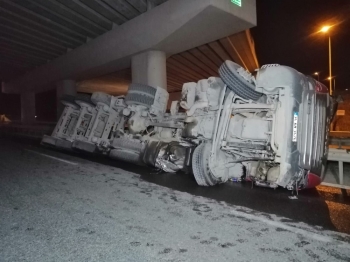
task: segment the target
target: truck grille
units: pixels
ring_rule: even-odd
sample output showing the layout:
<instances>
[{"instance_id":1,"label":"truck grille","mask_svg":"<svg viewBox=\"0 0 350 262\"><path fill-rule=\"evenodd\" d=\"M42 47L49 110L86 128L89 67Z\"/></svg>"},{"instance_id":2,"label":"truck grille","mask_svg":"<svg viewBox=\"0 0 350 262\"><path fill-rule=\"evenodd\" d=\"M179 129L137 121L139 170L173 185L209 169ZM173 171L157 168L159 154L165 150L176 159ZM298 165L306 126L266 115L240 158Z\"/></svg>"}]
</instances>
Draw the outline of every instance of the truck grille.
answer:
<instances>
[{"instance_id":1,"label":"truck grille","mask_svg":"<svg viewBox=\"0 0 350 262\"><path fill-rule=\"evenodd\" d=\"M315 93L317 92L311 90L304 92L303 101L300 106L298 135L298 149L300 153L299 166L305 169L309 170L318 175L321 175L322 160L326 153L327 137L327 127L328 123L327 108L327 94Z\"/></svg>"}]
</instances>

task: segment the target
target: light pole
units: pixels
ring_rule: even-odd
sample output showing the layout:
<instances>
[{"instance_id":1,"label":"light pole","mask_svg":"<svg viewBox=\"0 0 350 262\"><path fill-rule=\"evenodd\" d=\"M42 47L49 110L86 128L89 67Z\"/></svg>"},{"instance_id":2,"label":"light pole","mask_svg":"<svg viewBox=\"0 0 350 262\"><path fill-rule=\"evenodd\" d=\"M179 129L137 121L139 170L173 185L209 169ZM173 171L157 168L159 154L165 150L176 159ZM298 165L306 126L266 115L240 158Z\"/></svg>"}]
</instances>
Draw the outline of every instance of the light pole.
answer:
<instances>
[{"instance_id":1,"label":"light pole","mask_svg":"<svg viewBox=\"0 0 350 262\"><path fill-rule=\"evenodd\" d=\"M319 72L315 72L314 75L316 75L319 82Z\"/></svg>"},{"instance_id":2,"label":"light pole","mask_svg":"<svg viewBox=\"0 0 350 262\"><path fill-rule=\"evenodd\" d=\"M328 34L329 38L329 77L332 78L332 62L331 45L331 38L330 34ZM327 33L328 33L330 29L333 26L323 26L320 31L320 32ZM333 93L332 85L332 81L329 82L330 90L330 95L334 94Z\"/></svg>"},{"instance_id":3,"label":"light pole","mask_svg":"<svg viewBox=\"0 0 350 262\"><path fill-rule=\"evenodd\" d=\"M330 82L334 82L332 83L333 89L334 90L332 90L334 94L336 90L336 87L335 82L336 84L335 78L337 77L333 76L333 77L329 77L327 78Z\"/></svg>"}]
</instances>

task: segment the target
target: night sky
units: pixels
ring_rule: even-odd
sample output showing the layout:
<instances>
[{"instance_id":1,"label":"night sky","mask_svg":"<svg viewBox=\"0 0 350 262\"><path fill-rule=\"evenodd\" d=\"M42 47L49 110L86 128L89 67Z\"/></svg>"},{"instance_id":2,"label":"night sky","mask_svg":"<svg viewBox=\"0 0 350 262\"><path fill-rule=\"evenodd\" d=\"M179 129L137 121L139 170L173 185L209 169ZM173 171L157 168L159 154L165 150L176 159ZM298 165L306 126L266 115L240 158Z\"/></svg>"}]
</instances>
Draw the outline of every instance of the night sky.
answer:
<instances>
[{"instance_id":1,"label":"night sky","mask_svg":"<svg viewBox=\"0 0 350 262\"><path fill-rule=\"evenodd\" d=\"M328 54L328 36L324 34L315 32L320 30L321 26L326 24L335 25L331 30L333 59L333 75L336 76L336 94L343 93L346 88L350 88L350 0L256 0L257 4L258 26L252 29L258 60L260 65L272 63L276 63L290 66L305 74L311 75L316 71L320 72L320 80L324 82L328 86ZM12 119L20 119L20 99L18 95L5 95L0 93L0 114L4 113ZM44 112L38 115L38 120L49 121L56 117L55 108L47 107L43 108L42 104L48 104L43 101L55 104L55 91L53 90L45 94L37 94L37 112Z\"/></svg>"},{"instance_id":2,"label":"night sky","mask_svg":"<svg viewBox=\"0 0 350 262\"><path fill-rule=\"evenodd\" d=\"M320 78L328 87L328 80L324 80L329 76L328 69L328 36L322 33L316 33L324 24L337 25L331 29L333 67L332 72L336 79L336 93L350 87L350 0L257 0L257 4L258 26L252 30L255 41L257 55L260 65L274 63L290 66L305 74L311 75L316 71L320 72Z\"/></svg>"}]
</instances>

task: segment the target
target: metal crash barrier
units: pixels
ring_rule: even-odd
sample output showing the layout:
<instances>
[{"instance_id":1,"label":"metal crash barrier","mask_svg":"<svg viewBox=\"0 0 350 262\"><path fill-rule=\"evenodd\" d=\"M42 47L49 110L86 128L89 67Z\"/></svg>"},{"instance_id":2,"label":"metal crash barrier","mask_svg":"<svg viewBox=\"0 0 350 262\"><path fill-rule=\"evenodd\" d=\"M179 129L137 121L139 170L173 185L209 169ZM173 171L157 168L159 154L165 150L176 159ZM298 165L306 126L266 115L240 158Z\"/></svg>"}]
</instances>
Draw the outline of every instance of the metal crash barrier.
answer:
<instances>
[{"instance_id":1,"label":"metal crash barrier","mask_svg":"<svg viewBox=\"0 0 350 262\"><path fill-rule=\"evenodd\" d=\"M322 185L340 188L350 189L350 171L346 166L344 169L344 163L350 163L350 132L338 131L331 131L330 134L330 143L328 155L328 161L333 162L338 162L338 170L336 170L329 165L328 166Z\"/></svg>"},{"instance_id":2,"label":"metal crash barrier","mask_svg":"<svg viewBox=\"0 0 350 262\"><path fill-rule=\"evenodd\" d=\"M347 177L344 177L344 162L346 163L350 163L350 150L344 149L340 149L330 148L329 150L328 157L328 161L334 161L338 162L338 177L334 177L334 172L328 168L324 181L322 184L323 185L342 188L346 189L350 189L350 172L346 172ZM333 178L332 176L333 173Z\"/></svg>"}]
</instances>

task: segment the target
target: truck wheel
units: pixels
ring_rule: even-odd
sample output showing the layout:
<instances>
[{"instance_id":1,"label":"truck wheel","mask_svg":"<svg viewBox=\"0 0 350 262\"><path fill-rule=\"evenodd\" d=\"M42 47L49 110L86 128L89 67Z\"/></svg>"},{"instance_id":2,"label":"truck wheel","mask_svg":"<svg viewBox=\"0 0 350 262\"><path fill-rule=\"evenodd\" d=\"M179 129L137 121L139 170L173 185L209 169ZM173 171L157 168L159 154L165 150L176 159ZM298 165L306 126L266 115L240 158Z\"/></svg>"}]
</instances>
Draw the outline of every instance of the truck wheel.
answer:
<instances>
[{"instance_id":1,"label":"truck wheel","mask_svg":"<svg viewBox=\"0 0 350 262\"><path fill-rule=\"evenodd\" d=\"M72 107L76 110L79 110L80 108L80 107L75 101L75 97L70 95L63 95L61 99L60 100L60 101L63 105Z\"/></svg>"},{"instance_id":2,"label":"truck wheel","mask_svg":"<svg viewBox=\"0 0 350 262\"><path fill-rule=\"evenodd\" d=\"M108 94L101 92L94 92L91 97L91 101L96 105L98 104L96 103L102 103L108 106L108 108L111 104L111 102L112 96Z\"/></svg>"},{"instance_id":3,"label":"truck wheel","mask_svg":"<svg viewBox=\"0 0 350 262\"><path fill-rule=\"evenodd\" d=\"M130 84L127 95L126 95L125 99L125 103L128 105L140 105L149 108L153 105L157 89L151 86L146 85L142 84Z\"/></svg>"},{"instance_id":4,"label":"truck wheel","mask_svg":"<svg viewBox=\"0 0 350 262\"><path fill-rule=\"evenodd\" d=\"M90 102L85 101L78 99L74 101L81 107L85 106L88 107L94 108L96 106Z\"/></svg>"},{"instance_id":5,"label":"truck wheel","mask_svg":"<svg viewBox=\"0 0 350 262\"><path fill-rule=\"evenodd\" d=\"M90 107L94 107L96 106L92 103L91 99L91 95L85 94L77 94L76 99L75 97L75 101L80 107L84 106L84 104Z\"/></svg>"},{"instance_id":6,"label":"truck wheel","mask_svg":"<svg viewBox=\"0 0 350 262\"><path fill-rule=\"evenodd\" d=\"M262 95L262 93L255 91L255 86L238 73L238 69L242 68L241 66L231 61L228 61L228 60L223 63L219 69L219 74L223 81L227 86L230 89L236 94L244 99L247 99L257 101Z\"/></svg>"},{"instance_id":7,"label":"truck wheel","mask_svg":"<svg viewBox=\"0 0 350 262\"><path fill-rule=\"evenodd\" d=\"M195 179L198 185L205 186L212 186L218 183L218 182L215 178L211 173L209 169L209 158L211 150L211 143L202 143L195 149L192 158L192 168Z\"/></svg>"}]
</instances>

